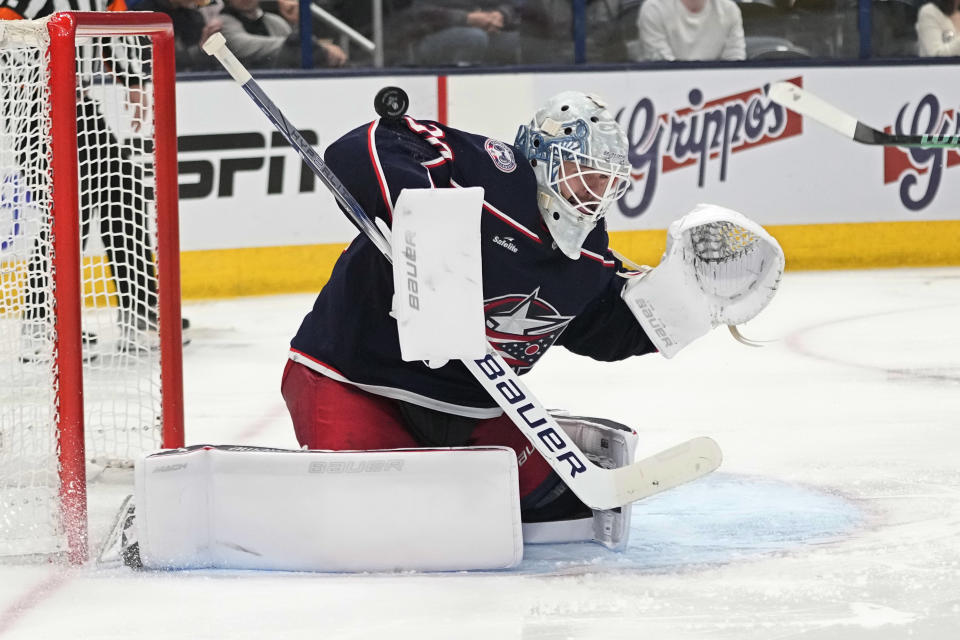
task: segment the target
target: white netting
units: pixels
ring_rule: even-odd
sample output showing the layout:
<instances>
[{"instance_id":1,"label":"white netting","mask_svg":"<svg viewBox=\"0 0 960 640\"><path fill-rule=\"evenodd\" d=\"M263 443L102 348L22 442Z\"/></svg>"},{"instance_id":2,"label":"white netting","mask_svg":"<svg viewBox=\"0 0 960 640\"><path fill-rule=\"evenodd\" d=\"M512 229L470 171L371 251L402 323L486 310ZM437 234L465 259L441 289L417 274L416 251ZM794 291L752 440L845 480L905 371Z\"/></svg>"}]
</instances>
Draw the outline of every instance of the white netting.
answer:
<instances>
[{"instance_id":1,"label":"white netting","mask_svg":"<svg viewBox=\"0 0 960 640\"><path fill-rule=\"evenodd\" d=\"M160 440L160 355L156 333L157 269L154 253L156 228L152 158L153 111L149 99L150 39L129 37L77 38L77 149L66 148L79 159L80 220L82 251L84 390L87 459L106 464L129 464L140 451L158 448ZM58 514L57 389L52 269L57 268L51 240L51 150L46 29L43 22L0 23L0 555L56 552L63 549L62 528Z\"/></svg>"},{"instance_id":2,"label":"white netting","mask_svg":"<svg viewBox=\"0 0 960 640\"><path fill-rule=\"evenodd\" d=\"M86 444L88 458L103 463L129 463L141 451L158 447L160 423L159 353L156 333L157 281L154 255L156 224L152 154L153 113L147 98L149 86L142 70L149 69L151 44L144 38L97 37L77 41L77 54L88 74L77 78L81 87L77 112L81 234L83 253L84 313L82 323L85 336L96 336L96 344L87 345L88 360L84 376Z\"/></svg>"},{"instance_id":3,"label":"white netting","mask_svg":"<svg viewBox=\"0 0 960 640\"><path fill-rule=\"evenodd\" d=\"M682 220L689 234L693 271L699 286L710 298L715 324L735 325L748 321L763 309L776 292L784 266L783 253L776 241L761 227L737 213L710 205L701 205Z\"/></svg>"},{"instance_id":4,"label":"white netting","mask_svg":"<svg viewBox=\"0 0 960 640\"><path fill-rule=\"evenodd\" d=\"M691 238L696 256L694 264L698 276L706 291L721 298L735 298L747 291L752 283L762 271L762 264L765 257L759 244L764 241L755 234L731 222L722 221L701 225L691 230Z\"/></svg>"}]
</instances>

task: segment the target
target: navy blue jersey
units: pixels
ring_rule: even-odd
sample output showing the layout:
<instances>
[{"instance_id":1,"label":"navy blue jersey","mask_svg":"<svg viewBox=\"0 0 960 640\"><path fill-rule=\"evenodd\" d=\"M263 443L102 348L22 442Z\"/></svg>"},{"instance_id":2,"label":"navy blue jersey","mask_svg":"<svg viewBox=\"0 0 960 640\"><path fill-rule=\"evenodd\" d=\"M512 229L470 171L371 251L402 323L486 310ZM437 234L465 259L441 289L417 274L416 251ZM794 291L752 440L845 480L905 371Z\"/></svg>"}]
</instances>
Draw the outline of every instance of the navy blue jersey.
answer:
<instances>
[{"instance_id":1,"label":"navy blue jersey","mask_svg":"<svg viewBox=\"0 0 960 640\"><path fill-rule=\"evenodd\" d=\"M330 145L325 154L326 162L368 214L390 222L394 203L403 188L434 188L483 187L485 191L481 227L483 285L487 338L514 369L523 374L555 343L577 353L608 362L655 350L619 294L625 280L616 275L622 264L610 253L605 225L601 222L586 239L579 260L572 260L555 248L536 204L536 181L532 169L512 145L430 122L405 117L401 122L376 121L352 131ZM291 343L291 358L327 375L379 394L450 413L481 418L498 416L500 409L459 361L432 370L423 363L401 360L396 320L389 315L393 293L392 267L365 235L357 236L345 251Z\"/></svg>"}]
</instances>

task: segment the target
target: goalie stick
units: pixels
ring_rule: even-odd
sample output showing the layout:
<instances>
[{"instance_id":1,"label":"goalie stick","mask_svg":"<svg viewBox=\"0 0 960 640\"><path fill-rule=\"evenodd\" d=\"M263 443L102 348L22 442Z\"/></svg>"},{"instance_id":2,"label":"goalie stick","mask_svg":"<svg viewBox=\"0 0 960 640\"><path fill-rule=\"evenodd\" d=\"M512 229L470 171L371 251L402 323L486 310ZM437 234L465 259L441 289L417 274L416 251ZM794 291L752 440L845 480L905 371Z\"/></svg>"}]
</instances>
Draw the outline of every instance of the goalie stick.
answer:
<instances>
[{"instance_id":1,"label":"goalie stick","mask_svg":"<svg viewBox=\"0 0 960 640\"><path fill-rule=\"evenodd\" d=\"M891 134L870 127L849 114L809 92L789 82L771 83L768 95L772 100L793 111L816 121L859 143L872 145L932 148L960 148L960 135L933 135L929 134L917 135Z\"/></svg>"},{"instance_id":2,"label":"goalie stick","mask_svg":"<svg viewBox=\"0 0 960 640\"><path fill-rule=\"evenodd\" d=\"M461 361L575 494L589 507L600 510L623 506L708 474L720 465L723 456L717 442L707 437L697 437L621 468L605 469L593 464L567 435L499 354L488 345L486 355L481 359ZM315 150L308 144L227 47L222 34L214 34L202 44L205 51L216 58L330 190L355 225L366 234L387 260L391 261L390 241L375 225Z\"/></svg>"}]
</instances>

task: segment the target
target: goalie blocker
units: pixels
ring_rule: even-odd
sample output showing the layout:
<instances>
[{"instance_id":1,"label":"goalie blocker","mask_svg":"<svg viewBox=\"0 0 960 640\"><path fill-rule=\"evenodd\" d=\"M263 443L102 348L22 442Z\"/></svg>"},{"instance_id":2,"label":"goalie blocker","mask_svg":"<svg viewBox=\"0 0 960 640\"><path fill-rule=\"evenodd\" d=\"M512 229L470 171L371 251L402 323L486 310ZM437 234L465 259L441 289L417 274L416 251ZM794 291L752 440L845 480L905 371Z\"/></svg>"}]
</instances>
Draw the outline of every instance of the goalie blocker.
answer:
<instances>
[{"instance_id":1,"label":"goalie blocker","mask_svg":"<svg viewBox=\"0 0 960 640\"><path fill-rule=\"evenodd\" d=\"M523 524L521 535L516 456L512 449L493 447L335 452L201 445L143 456L136 464L136 510L127 502L100 557L101 565L120 562L152 569L193 569L208 568L312 571L468 570L513 568L522 560L522 544L593 541L618 551L628 544L630 506L594 513L593 517ZM557 415L557 422L596 464L610 468L629 464L633 458L637 432L608 420Z\"/></svg>"}]
</instances>

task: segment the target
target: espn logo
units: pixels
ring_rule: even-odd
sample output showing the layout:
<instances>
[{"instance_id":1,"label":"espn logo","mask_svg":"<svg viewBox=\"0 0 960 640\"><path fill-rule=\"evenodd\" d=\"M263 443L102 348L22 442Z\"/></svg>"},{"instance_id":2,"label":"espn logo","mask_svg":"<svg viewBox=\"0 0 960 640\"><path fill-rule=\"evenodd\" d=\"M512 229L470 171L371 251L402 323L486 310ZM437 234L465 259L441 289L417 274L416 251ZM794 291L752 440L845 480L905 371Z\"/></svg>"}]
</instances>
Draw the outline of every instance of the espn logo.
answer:
<instances>
[{"instance_id":1,"label":"espn logo","mask_svg":"<svg viewBox=\"0 0 960 640\"><path fill-rule=\"evenodd\" d=\"M287 184L287 160L299 160L289 144L279 132L273 132L268 140L264 134L256 132L232 132L219 134L184 135L178 137L179 199L198 199L213 196L224 198L233 197L238 180L248 184L259 180L266 195L277 195L294 190L299 193L315 192L316 176L304 162L299 161L299 175L296 185ZM312 146L318 145L318 134L311 130L300 130L302 137Z\"/></svg>"}]
</instances>

